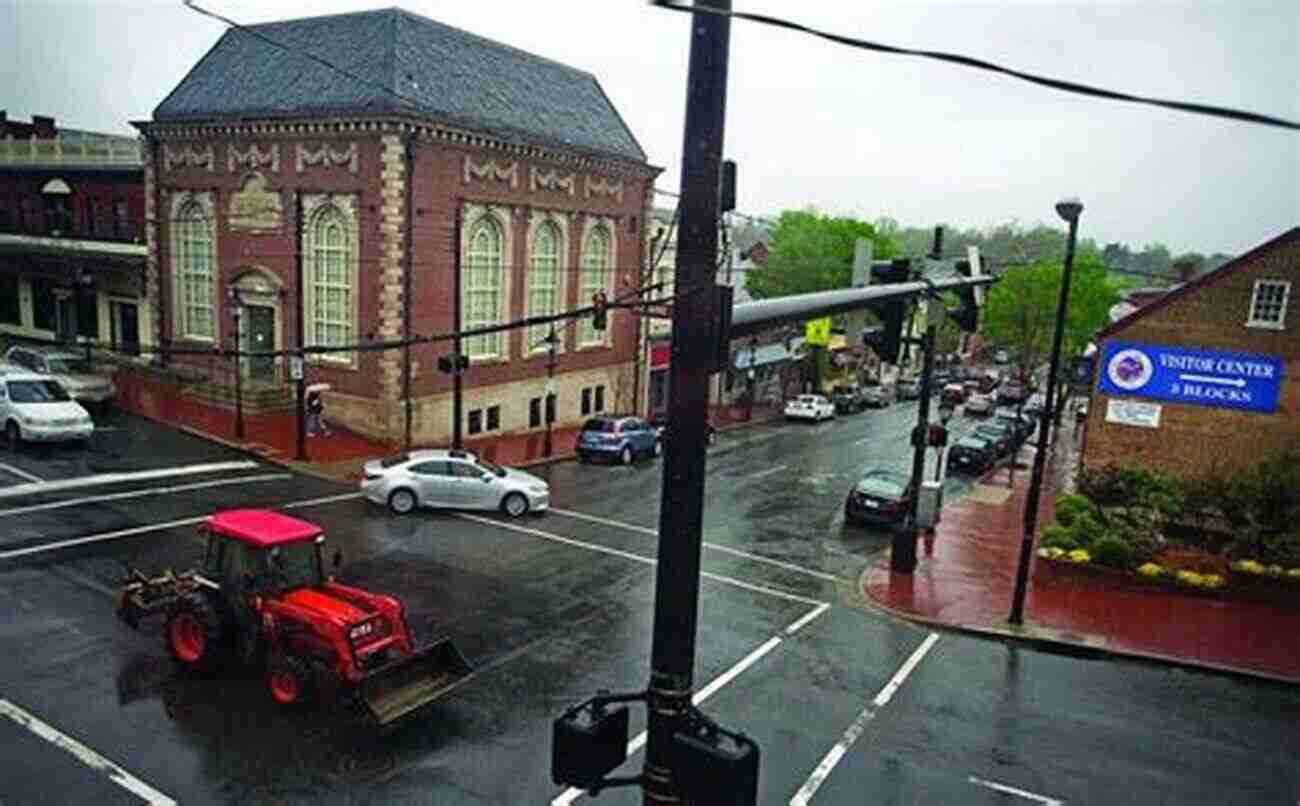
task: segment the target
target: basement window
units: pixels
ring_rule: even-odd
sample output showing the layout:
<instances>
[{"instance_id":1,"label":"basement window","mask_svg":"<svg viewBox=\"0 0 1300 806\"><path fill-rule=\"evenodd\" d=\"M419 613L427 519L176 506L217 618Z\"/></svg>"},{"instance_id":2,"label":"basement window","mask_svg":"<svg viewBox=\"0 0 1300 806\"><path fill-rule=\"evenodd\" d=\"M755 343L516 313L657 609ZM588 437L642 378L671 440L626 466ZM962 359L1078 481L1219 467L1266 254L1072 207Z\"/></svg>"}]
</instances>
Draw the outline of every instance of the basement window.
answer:
<instances>
[{"instance_id":1,"label":"basement window","mask_svg":"<svg viewBox=\"0 0 1300 806\"><path fill-rule=\"evenodd\" d=\"M1283 329L1285 324L1285 318L1290 288L1290 282L1279 280L1262 279L1255 282L1250 313L1246 326L1254 328Z\"/></svg>"}]
</instances>

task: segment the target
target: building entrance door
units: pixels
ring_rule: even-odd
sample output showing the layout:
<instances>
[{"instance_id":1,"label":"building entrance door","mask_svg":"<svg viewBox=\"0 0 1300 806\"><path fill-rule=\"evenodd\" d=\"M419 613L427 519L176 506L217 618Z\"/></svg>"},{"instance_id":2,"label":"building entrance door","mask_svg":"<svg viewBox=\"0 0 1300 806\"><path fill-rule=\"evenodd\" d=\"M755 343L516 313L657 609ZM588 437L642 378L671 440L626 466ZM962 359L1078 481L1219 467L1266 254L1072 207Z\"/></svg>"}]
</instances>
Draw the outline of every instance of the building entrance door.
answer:
<instances>
[{"instance_id":1,"label":"building entrance door","mask_svg":"<svg viewBox=\"0 0 1300 806\"><path fill-rule=\"evenodd\" d=\"M242 349L249 351L271 350L275 348L275 309L269 306L247 305L245 309L244 344ZM274 381L275 377L276 359L269 356L248 356L245 364L247 377L253 380Z\"/></svg>"},{"instance_id":2,"label":"building entrance door","mask_svg":"<svg viewBox=\"0 0 1300 806\"><path fill-rule=\"evenodd\" d=\"M110 304L112 309L111 321L113 346L127 355L138 355L140 347L139 337L138 306L133 303L114 301Z\"/></svg>"}]
</instances>

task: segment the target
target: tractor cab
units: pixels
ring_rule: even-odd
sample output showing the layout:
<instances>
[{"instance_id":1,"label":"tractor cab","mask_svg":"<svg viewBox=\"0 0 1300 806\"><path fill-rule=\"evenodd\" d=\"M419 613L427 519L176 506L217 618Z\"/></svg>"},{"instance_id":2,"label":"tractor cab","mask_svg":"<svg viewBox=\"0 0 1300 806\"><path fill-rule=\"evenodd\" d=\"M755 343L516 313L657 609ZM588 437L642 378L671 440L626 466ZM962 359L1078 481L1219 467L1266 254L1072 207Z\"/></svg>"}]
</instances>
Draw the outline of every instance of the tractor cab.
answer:
<instances>
[{"instance_id":1,"label":"tractor cab","mask_svg":"<svg viewBox=\"0 0 1300 806\"><path fill-rule=\"evenodd\" d=\"M327 582L321 552L324 541L322 530L313 524L266 510L234 510L215 514L206 521L207 544L201 572L224 589L265 596L281 595L297 588L321 586ZM336 567L341 561L341 555L336 551L334 561Z\"/></svg>"}]
</instances>

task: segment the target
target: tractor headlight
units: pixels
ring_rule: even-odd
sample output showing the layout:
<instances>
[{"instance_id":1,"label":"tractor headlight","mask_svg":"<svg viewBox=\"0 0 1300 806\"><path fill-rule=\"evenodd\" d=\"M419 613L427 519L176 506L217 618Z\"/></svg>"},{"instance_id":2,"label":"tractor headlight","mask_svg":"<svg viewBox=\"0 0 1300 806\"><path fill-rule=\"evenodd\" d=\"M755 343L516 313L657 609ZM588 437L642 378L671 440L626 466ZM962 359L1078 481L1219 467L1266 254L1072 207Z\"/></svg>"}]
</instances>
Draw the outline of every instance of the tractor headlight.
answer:
<instances>
[{"instance_id":1,"label":"tractor headlight","mask_svg":"<svg viewBox=\"0 0 1300 806\"><path fill-rule=\"evenodd\" d=\"M350 628L349 637L353 642L363 640L373 634L375 630L374 624L370 622L366 622Z\"/></svg>"}]
</instances>

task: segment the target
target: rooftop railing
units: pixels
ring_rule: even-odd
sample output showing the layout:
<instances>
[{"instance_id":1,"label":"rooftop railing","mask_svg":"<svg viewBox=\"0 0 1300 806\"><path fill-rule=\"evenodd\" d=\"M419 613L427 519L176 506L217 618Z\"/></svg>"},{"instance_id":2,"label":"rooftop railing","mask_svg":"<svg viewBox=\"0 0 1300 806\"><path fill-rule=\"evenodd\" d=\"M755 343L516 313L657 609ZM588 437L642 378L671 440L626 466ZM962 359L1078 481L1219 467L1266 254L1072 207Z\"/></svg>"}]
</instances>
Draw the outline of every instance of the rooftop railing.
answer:
<instances>
[{"instance_id":1,"label":"rooftop railing","mask_svg":"<svg viewBox=\"0 0 1300 806\"><path fill-rule=\"evenodd\" d=\"M8 136L0 140L0 165L41 166L61 167L84 166L138 167L143 165L141 146L139 142L126 137L80 138L74 140L62 138L40 138L19 139Z\"/></svg>"}]
</instances>

